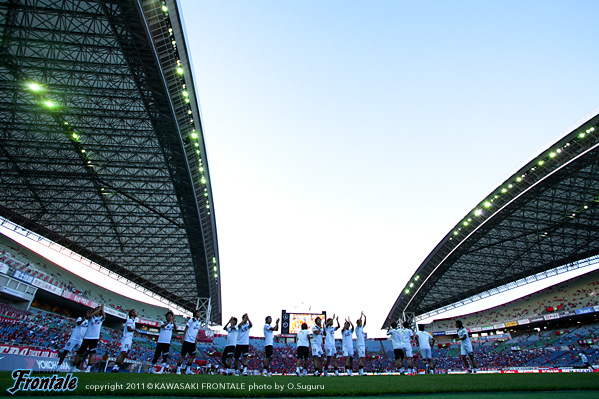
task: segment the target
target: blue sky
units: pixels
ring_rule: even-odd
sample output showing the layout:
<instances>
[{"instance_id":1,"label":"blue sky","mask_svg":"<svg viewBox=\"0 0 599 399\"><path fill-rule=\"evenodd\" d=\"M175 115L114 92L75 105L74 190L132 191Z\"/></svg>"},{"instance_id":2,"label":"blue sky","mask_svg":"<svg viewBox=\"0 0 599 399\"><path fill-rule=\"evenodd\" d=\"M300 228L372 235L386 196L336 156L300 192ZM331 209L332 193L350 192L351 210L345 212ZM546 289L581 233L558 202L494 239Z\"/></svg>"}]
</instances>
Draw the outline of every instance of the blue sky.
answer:
<instances>
[{"instance_id":1,"label":"blue sky","mask_svg":"<svg viewBox=\"0 0 599 399\"><path fill-rule=\"evenodd\" d=\"M569 128L599 106L597 65L599 60L597 49L599 3L595 1L362 1L216 1L180 0L203 117L219 239L224 319L247 312L258 327L267 314L277 317L282 309L302 311L326 311L357 319L362 310L370 317L370 336L379 336L378 330L405 282L444 235L491 190L567 132Z\"/></svg>"}]
</instances>

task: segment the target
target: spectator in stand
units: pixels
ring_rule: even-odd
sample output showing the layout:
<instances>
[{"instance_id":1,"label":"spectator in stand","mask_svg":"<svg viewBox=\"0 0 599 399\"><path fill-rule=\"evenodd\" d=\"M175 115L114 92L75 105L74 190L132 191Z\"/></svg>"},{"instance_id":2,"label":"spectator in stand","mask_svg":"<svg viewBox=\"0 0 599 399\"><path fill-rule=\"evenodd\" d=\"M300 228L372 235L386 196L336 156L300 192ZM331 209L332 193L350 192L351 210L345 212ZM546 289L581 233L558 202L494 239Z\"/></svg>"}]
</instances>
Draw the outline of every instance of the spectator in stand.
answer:
<instances>
[{"instance_id":1,"label":"spectator in stand","mask_svg":"<svg viewBox=\"0 0 599 399\"><path fill-rule=\"evenodd\" d=\"M69 339L65 345L62 352L60 353L59 358L58 366L62 365L64 359L69 352L77 352L81 345L89 323L89 318L91 313L91 309L87 313L86 317L81 317L77 318Z\"/></svg>"},{"instance_id":2,"label":"spectator in stand","mask_svg":"<svg viewBox=\"0 0 599 399\"><path fill-rule=\"evenodd\" d=\"M263 367L263 375L270 377L269 368L273 353L273 339L274 331L277 331L279 327L279 319L277 319L274 327L271 326L272 320L272 316L267 316L265 319L264 333L265 341L264 343L265 355Z\"/></svg>"},{"instance_id":3,"label":"spectator in stand","mask_svg":"<svg viewBox=\"0 0 599 399\"><path fill-rule=\"evenodd\" d=\"M162 374L166 368L173 331L176 331L176 324L174 320L174 313L170 310L165 314L166 320L162 322L153 359L152 360L152 373L158 374ZM158 359L162 354L162 366L158 372L155 366L157 363Z\"/></svg>"},{"instance_id":4,"label":"spectator in stand","mask_svg":"<svg viewBox=\"0 0 599 399\"><path fill-rule=\"evenodd\" d=\"M106 318L104 310L104 303L93 310L90 315L88 327L83 338L83 340L73 363L72 372L77 372L82 361L87 356L89 356L88 365L88 369L91 370L91 367L94 361L101 332L102 325Z\"/></svg>"},{"instance_id":5,"label":"spectator in stand","mask_svg":"<svg viewBox=\"0 0 599 399\"><path fill-rule=\"evenodd\" d=\"M461 357L468 374L469 373L476 373L477 371L472 344L471 343L467 329L463 325L462 321L456 319L456 326L458 329L458 337L461 343ZM470 358L471 368L468 366L467 356Z\"/></svg>"},{"instance_id":6,"label":"spectator in stand","mask_svg":"<svg viewBox=\"0 0 599 399\"><path fill-rule=\"evenodd\" d=\"M132 347L133 336L135 331L135 321L137 317L137 312L135 309L131 309L128 313L128 318L124 326L123 332L121 340L121 345L120 352L117 358L113 367L112 372L118 372L123 363Z\"/></svg>"}]
</instances>

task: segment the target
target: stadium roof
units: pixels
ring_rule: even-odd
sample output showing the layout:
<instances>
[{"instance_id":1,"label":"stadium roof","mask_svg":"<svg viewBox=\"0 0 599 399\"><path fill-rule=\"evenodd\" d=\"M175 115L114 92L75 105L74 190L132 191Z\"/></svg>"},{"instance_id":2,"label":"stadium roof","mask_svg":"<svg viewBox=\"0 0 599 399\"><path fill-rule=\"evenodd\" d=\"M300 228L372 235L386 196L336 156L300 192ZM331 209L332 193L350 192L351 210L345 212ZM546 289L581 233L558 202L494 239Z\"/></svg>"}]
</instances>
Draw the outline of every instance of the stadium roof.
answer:
<instances>
[{"instance_id":1,"label":"stadium roof","mask_svg":"<svg viewBox=\"0 0 599 399\"><path fill-rule=\"evenodd\" d=\"M501 287L517 286L519 282L535 281L538 274L599 255L599 115L595 115L549 148L514 174L487 196L452 229L431 252L407 283L390 311L384 326L409 314L419 316Z\"/></svg>"},{"instance_id":2,"label":"stadium roof","mask_svg":"<svg viewBox=\"0 0 599 399\"><path fill-rule=\"evenodd\" d=\"M0 145L0 216L52 240L188 310L196 309L198 298L210 299L211 321L221 322L220 274L214 209L201 118L184 31L175 0L160 1L0 0L0 122L2 126Z\"/></svg>"}]
</instances>

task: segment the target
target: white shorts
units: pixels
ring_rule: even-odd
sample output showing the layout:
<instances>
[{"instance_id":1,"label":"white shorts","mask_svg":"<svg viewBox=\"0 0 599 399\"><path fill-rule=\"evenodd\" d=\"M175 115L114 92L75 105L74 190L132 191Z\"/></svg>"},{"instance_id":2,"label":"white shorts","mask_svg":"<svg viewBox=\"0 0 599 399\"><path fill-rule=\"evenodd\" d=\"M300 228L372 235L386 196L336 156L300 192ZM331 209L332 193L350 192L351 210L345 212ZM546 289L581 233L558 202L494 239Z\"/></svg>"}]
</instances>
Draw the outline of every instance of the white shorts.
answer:
<instances>
[{"instance_id":1,"label":"white shorts","mask_svg":"<svg viewBox=\"0 0 599 399\"><path fill-rule=\"evenodd\" d=\"M356 347L357 351L358 357L361 358L365 357L366 353L365 346L360 345Z\"/></svg>"},{"instance_id":2,"label":"white shorts","mask_svg":"<svg viewBox=\"0 0 599 399\"><path fill-rule=\"evenodd\" d=\"M403 346L399 349L402 349L405 357L409 357L411 358L413 356L412 349L411 345L406 345L408 346Z\"/></svg>"},{"instance_id":3,"label":"white shorts","mask_svg":"<svg viewBox=\"0 0 599 399\"><path fill-rule=\"evenodd\" d=\"M473 348L471 343L463 342L462 340L461 345L461 355L466 356L464 355L473 354Z\"/></svg>"},{"instance_id":4,"label":"white shorts","mask_svg":"<svg viewBox=\"0 0 599 399\"><path fill-rule=\"evenodd\" d=\"M431 359L432 357L432 350L429 348L421 348L420 351L422 359Z\"/></svg>"},{"instance_id":5,"label":"white shorts","mask_svg":"<svg viewBox=\"0 0 599 399\"><path fill-rule=\"evenodd\" d=\"M326 356L331 357L335 356L337 351L335 346L326 346L325 344L325 350Z\"/></svg>"},{"instance_id":6,"label":"white shorts","mask_svg":"<svg viewBox=\"0 0 599 399\"><path fill-rule=\"evenodd\" d=\"M349 347L343 347L343 357L353 357L354 355L354 350L353 346Z\"/></svg>"},{"instance_id":7,"label":"white shorts","mask_svg":"<svg viewBox=\"0 0 599 399\"><path fill-rule=\"evenodd\" d=\"M323 350L321 346L318 346L312 345L311 350L312 348L312 354L313 356L322 357L323 355Z\"/></svg>"},{"instance_id":8,"label":"white shorts","mask_svg":"<svg viewBox=\"0 0 599 399\"><path fill-rule=\"evenodd\" d=\"M125 340L121 340L121 347L120 351L122 352L126 352L128 353L132 346L132 341L131 339L127 339Z\"/></svg>"},{"instance_id":9,"label":"white shorts","mask_svg":"<svg viewBox=\"0 0 599 399\"><path fill-rule=\"evenodd\" d=\"M72 351L74 352L78 350L81 345L82 341L83 340L75 340L69 339L66 343L63 349L65 351L71 352Z\"/></svg>"}]
</instances>

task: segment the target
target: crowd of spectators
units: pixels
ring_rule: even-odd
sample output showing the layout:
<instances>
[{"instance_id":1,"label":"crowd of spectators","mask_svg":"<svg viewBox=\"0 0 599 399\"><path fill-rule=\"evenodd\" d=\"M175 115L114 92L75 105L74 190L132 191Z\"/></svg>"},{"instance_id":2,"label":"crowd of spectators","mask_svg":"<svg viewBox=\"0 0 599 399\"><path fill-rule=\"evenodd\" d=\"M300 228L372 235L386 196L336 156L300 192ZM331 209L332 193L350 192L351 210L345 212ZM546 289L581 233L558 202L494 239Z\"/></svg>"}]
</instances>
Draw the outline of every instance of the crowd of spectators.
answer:
<instances>
[{"instance_id":1,"label":"crowd of spectators","mask_svg":"<svg viewBox=\"0 0 599 399\"><path fill-rule=\"evenodd\" d=\"M434 320L433 327L434 331L455 329L455 320L459 317L468 327L484 326L513 321L538 316L542 316L555 311L569 311L599 305L599 299L596 294L599 283L599 270L597 270L564 282L499 306L486 310L448 319Z\"/></svg>"},{"instance_id":2,"label":"crowd of spectators","mask_svg":"<svg viewBox=\"0 0 599 399\"><path fill-rule=\"evenodd\" d=\"M475 356L480 369L503 369L519 367L576 367L580 362L578 355L581 351L586 354L591 363L599 363L599 353L595 348L579 346L578 339L595 338L599 332L599 324L593 324L567 330L547 330L533 331L516 336L503 342L495 341L474 341ZM9 304L0 303L0 344L7 344L59 351L69 337L75 319L36 309L29 311L23 311ZM393 351L389 341L372 341L366 358L365 369L372 372L396 372ZM274 353L270 368L273 373L291 373L295 370L296 358L295 344L277 342L274 346ZM215 339L210 343L202 343L198 345L198 355L195 362L201 368L221 368L221 354L225 344L225 339ZM443 348L434 348L433 353L435 368L440 372L462 369L458 343L454 342ZM128 358L133 361L149 365L154 353L155 344L150 336L143 334L136 334L132 350ZM122 331L103 327L97 357L114 358L120 350L120 339ZM250 342L248 369L259 372L262 368L264 352L262 339L252 338ZM170 359L171 367L177 359L180 342L173 340ZM339 361L340 370L343 370L343 362ZM414 356L418 362L417 349Z\"/></svg>"}]
</instances>

